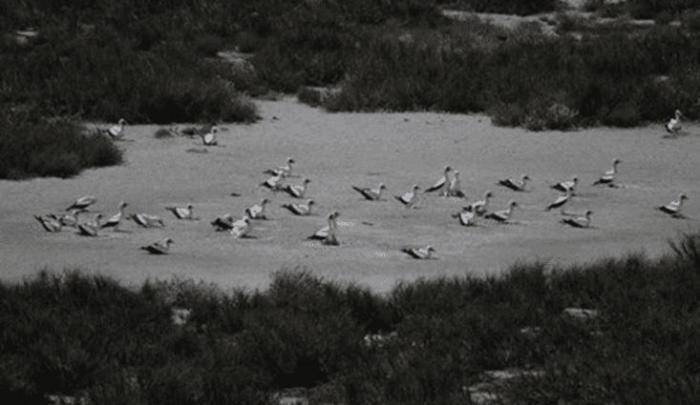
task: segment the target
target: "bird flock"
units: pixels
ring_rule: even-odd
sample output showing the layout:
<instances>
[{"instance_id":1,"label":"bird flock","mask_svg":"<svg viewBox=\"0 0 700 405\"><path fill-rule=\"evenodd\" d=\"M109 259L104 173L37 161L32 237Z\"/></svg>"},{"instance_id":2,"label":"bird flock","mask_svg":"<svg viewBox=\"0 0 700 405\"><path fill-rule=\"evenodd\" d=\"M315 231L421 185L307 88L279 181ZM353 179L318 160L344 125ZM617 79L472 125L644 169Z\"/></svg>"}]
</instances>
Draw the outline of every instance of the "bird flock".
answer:
<instances>
[{"instance_id":1,"label":"bird flock","mask_svg":"<svg viewBox=\"0 0 700 405\"><path fill-rule=\"evenodd\" d=\"M490 190L485 191L481 199L470 202L462 189L458 171L448 165L442 170L442 175L433 185L423 189L416 183L405 193L393 195L394 199L406 209L419 208L424 195L433 193L444 198L453 198L467 202L460 211L451 215L461 226L470 227L477 225L482 218L497 223L510 223L519 204L513 199L501 210L491 210L490 202L495 194ZM118 204L116 213L104 220L103 214L98 213L90 218L83 217L97 201L96 197L88 195L77 199L60 214L34 215L46 232L56 233L68 228L76 229L76 234L87 237L97 237L102 230L109 228L119 232L122 221L128 219L143 228L165 228L165 222L160 216L146 213L124 213L129 203L122 201ZM279 206L295 216L311 216L316 204L315 200L306 197L311 180L305 177L297 184L288 181L295 176L294 167L297 161L289 156L283 165L264 171L269 177L258 185L275 194L282 193L298 201L285 203ZM268 220L267 206L273 201L266 197L258 203L246 208L240 218L227 213L212 220L211 225L216 231L227 232L235 239L252 238L251 234L254 222ZM547 186L562 193L553 199L543 210L548 211L560 209L560 224L576 228L591 228L593 211L589 209L582 213L567 213L563 208L575 198L580 182L577 176ZM339 211L333 210L326 217L326 224L305 239L319 241L324 246L339 246L338 227ZM532 180L528 173L516 178L499 179L494 183L516 194L530 191L529 185ZM383 195L388 189L384 183L380 183L375 187L349 186L366 200L373 202L387 202ZM610 168L590 185L594 187L602 186L617 188L616 176L622 160L615 158ZM689 198L682 192L677 199L654 208L675 218L684 218L682 212L683 204ZM177 221L195 221L200 219L195 215L193 203L185 206L168 206L164 207ZM419 247L402 246L401 251L412 258L421 260L434 259L435 248L431 245ZM168 254L174 241L170 236L139 248L151 254L159 255ZM194 131L202 137L204 145L216 145L217 126L213 125ZM121 119L116 126L101 131L116 139L123 139L125 120ZM665 126L670 133L677 134L680 129L681 112L677 110L674 116ZM241 196L237 192L232 196Z\"/></svg>"}]
</instances>

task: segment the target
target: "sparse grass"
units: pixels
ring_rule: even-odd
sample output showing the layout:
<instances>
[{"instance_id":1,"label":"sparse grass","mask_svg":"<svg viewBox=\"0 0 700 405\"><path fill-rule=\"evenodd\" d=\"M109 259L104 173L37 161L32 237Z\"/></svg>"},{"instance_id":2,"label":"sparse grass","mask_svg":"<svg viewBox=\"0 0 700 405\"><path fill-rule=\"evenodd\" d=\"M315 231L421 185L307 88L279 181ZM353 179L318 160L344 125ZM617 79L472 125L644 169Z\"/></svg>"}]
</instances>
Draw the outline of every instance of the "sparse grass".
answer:
<instances>
[{"instance_id":1,"label":"sparse grass","mask_svg":"<svg viewBox=\"0 0 700 405\"><path fill-rule=\"evenodd\" d=\"M19 284L0 283L0 397L18 403L39 403L47 393L89 397L93 403L185 404L264 403L285 388L304 387L312 397L338 399L345 403L409 404L430 403L461 404L469 401L467 387L482 380L484 370L512 369L537 370L545 374L510 381L500 388L502 397L522 403L554 403L564 397L567 401L593 403L697 403L700 366L699 336L700 286L699 237L687 235L673 244L671 254L655 261L638 255L563 269L537 263L516 266L499 278L440 278L401 283L384 297L357 286L327 282L300 270L277 272L266 292L222 291L214 286L183 280L145 283L140 289L126 288L108 278L72 272L53 274L44 272ZM583 323L561 314L567 306L599 310L599 317ZM170 315L172 307L191 308L192 317L184 327L171 324ZM387 335L382 344L368 346L362 338L367 334ZM521 333L527 327L539 329L535 336Z\"/></svg>"}]
</instances>

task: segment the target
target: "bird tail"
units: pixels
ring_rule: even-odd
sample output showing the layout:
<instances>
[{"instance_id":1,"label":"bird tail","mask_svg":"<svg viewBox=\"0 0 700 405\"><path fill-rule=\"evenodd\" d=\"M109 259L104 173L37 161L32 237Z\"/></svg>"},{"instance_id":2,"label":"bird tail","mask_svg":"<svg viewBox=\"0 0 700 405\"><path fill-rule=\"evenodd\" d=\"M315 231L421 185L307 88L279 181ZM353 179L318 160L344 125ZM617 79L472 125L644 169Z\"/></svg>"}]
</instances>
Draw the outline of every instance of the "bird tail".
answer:
<instances>
[{"instance_id":1,"label":"bird tail","mask_svg":"<svg viewBox=\"0 0 700 405\"><path fill-rule=\"evenodd\" d=\"M352 188L356 191L360 193L364 193L363 192L362 188L358 187L359 186L352 185Z\"/></svg>"}]
</instances>

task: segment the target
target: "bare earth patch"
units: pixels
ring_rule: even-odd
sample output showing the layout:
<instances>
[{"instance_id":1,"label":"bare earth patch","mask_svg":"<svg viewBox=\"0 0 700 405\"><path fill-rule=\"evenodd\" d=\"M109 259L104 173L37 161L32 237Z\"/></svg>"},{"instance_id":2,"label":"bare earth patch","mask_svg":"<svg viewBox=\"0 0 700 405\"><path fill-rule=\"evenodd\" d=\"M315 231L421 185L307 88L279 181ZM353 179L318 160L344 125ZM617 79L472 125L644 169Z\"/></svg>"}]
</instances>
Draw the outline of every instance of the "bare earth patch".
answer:
<instances>
[{"instance_id":1,"label":"bare earth patch","mask_svg":"<svg viewBox=\"0 0 700 405\"><path fill-rule=\"evenodd\" d=\"M653 255L667 251L667 239L698 228L700 215L700 140L697 127L688 127L689 136L664 140L661 125L626 130L602 128L570 132L529 132L519 129L493 127L485 116L430 113L329 114L287 99L260 102L262 122L249 126L236 125L219 134L220 147L203 154L186 152L201 147L200 141L184 137L154 139L155 126L127 127L124 166L88 171L73 179L38 179L22 182L0 181L0 261L3 279L17 280L46 266L56 270L76 266L134 283L150 278L191 277L230 286L266 287L270 273L285 267L307 266L313 273L335 280L354 281L385 292L398 281L427 276L498 273L516 261L541 259L562 263L580 262L642 249ZM31 215L60 211L84 193L98 196L95 210L112 215L121 199L131 203L127 211L157 214L166 219L166 229L139 229L131 222L122 225L124 232L102 231L98 238L79 237L71 229L55 234L46 233ZM511 198L521 203L512 224L502 225L483 219L477 227L464 228L451 215L465 205L462 200L425 196L419 209L405 210L390 196L408 191L413 183L429 186L439 177L445 163L461 171L462 186L471 201L489 189L495 192L492 209L503 209ZM319 203L314 217L294 217L279 206L291 200L286 195L274 194L258 186L266 177L262 170L282 164L287 155L296 157L298 174L312 178L307 195ZM594 210L593 229L575 229L562 226L559 213L543 211L558 193L546 186L575 175L584 182L568 211ZM254 222L253 239L237 240L227 233L216 233L208 222L225 213L236 215L265 196L271 198L269 221ZM324 225L327 212L340 210L339 248L307 242L305 238ZM674 199L681 190L689 195L685 219L672 219L653 208ZM618 189L589 186L607 168L614 157L621 158ZM532 192L516 193L494 184L500 178L518 176L525 172L533 178ZM375 187L380 180L388 186L387 202L368 202L351 188L352 184ZM438 260L414 261L400 252L401 246L433 244ZM150 256L138 248L169 235L175 240L169 256ZM163 207L186 204L191 202L200 221L176 221ZM237 199L230 196L232 190L242 194Z\"/></svg>"}]
</instances>

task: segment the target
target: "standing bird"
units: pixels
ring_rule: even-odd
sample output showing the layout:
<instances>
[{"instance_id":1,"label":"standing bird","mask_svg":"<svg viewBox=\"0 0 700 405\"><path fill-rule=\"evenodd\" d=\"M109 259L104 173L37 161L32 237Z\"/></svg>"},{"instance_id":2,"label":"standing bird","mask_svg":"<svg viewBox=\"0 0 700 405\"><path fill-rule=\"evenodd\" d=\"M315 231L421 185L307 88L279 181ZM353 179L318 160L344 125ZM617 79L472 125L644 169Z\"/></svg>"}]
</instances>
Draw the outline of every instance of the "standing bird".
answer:
<instances>
[{"instance_id":1,"label":"standing bird","mask_svg":"<svg viewBox=\"0 0 700 405\"><path fill-rule=\"evenodd\" d=\"M425 247L419 248L411 248L405 247L400 250L407 254L415 259L422 260L433 259L432 255L436 250L430 245L426 245Z\"/></svg>"},{"instance_id":2,"label":"standing bird","mask_svg":"<svg viewBox=\"0 0 700 405\"><path fill-rule=\"evenodd\" d=\"M674 217L682 218L681 210L683 205L683 202L689 198L683 193L681 193L678 198L678 200L671 201L669 204L662 206L656 208Z\"/></svg>"},{"instance_id":3,"label":"standing bird","mask_svg":"<svg viewBox=\"0 0 700 405\"><path fill-rule=\"evenodd\" d=\"M611 186L614 186L614 182L615 176L617 172L617 168L618 164L622 162L621 160L616 158L612 163L612 168L604 173L604 175L594 182L593 185L598 185L603 184Z\"/></svg>"},{"instance_id":4,"label":"standing bird","mask_svg":"<svg viewBox=\"0 0 700 405\"><path fill-rule=\"evenodd\" d=\"M449 166L445 166L443 176L432 186L424 190L425 193L429 193L435 191L442 190L443 195L447 194L446 193L445 189L449 186L450 182L449 174L453 169Z\"/></svg>"},{"instance_id":5,"label":"standing bird","mask_svg":"<svg viewBox=\"0 0 700 405\"><path fill-rule=\"evenodd\" d=\"M418 201L418 190L421 188L417 185L413 185L411 191L407 192L400 196L394 196L395 199L403 204L407 208L411 208L415 207Z\"/></svg>"},{"instance_id":6,"label":"standing bird","mask_svg":"<svg viewBox=\"0 0 700 405\"><path fill-rule=\"evenodd\" d=\"M334 213L329 214L327 218L328 224L306 239L317 240L321 240L324 245L328 245L337 246L339 245L336 234L337 228L337 219L340 214L336 211L332 212Z\"/></svg>"},{"instance_id":7,"label":"standing bird","mask_svg":"<svg viewBox=\"0 0 700 405\"><path fill-rule=\"evenodd\" d=\"M273 191L279 191L283 190L283 187L281 183L282 177L282 176L278 174L271 177L259 185L267 188Z\"/></svg>"},{"instance_id":8,"label":"standing bird","mask_svg":"<svg viewBox=\"0 0 700 405\"><path fill-rule=\"evenodd\" d=\"M576 187L578 183L578 179L577 177L573 177L570 181L563 181L555 184L551 186L551 188L559 191L566 192L570 190L574 192Z\"/></svg>"},{"instance_id":9,"label":"standing bird","mask_svg":"<svg viewBox=\"0 0 700 405\"><path fill-rule=\"evenodd\" d=\"M231 214L225 214L225 215L218 217L210 223L214 226L216 231L221 231L232 230L234 221Z\"/></svg>"},{"instance_id":10,"label":"standing bird","mask_svg":"<svg viewBox=\"0 0 700 405\"><path fill-rule=\"evenodd\" d=\"M269 169L264 172L265 174L269 174L273 176L279 176L283 178L291 177L292 173L292 167L295 161L291 156L286 159L286 164L275 169Z\"/></svg>"},{"instance_id":11,"label":"standing bird","mask_svg":"<svg viewBox=\"0 0 700 405\"><path fill-rule=\"evenodd\" d=\"M151 254L158 255L164 255L169 253L170 245L175 242L171 238L167 238L162 241L156 242L149 245L140 247L140 249L144 250Z\"/></svg>"},{"instance_id":12,"label":"standing bird","mask_svg":"<svg viewBox=\"0 0 700 405\"><path fill-rule=\"evenodd\" d=\"M471 204L467 207L478 216L482 216L487 213L489 202L493 195L491 191L486 191L482 200L477 201Z\"/></svg>"},{"instance_id":13,"label":"standing bird","mask_svg":"<svg viewBox=\"0 0 700 405\"><path fill-rule=\"evenodd\" d=\"M97 214L93 221L89 221L78 224L78 233L83 236L89 236L93 237L98 236L98 232L101 226L102 214Z\"/></svg>"},{"instance_id":14,"label":"standing bird","mask_svg":"<svg viewBox=\"0 0 700 405\"><path fill-rule=\"evenodd\" d=\"M119 225L124 214L124 208L129 204L123 201L119 205L119 212L111 217L101 225L101 228L113 227L115 231L119 231Z\"/></svg>"},{"instance_id":15,"label":"standing bird","mask_svg":"<svg viewBox=\"0 0 700 405\"><path fill-rule=\"evenodd\" d=\"M34 217L42 226L47 232L53 233L60 232L62 228L62 225L55 215L51 214L43 216L34 215Z\"/></svg>"},{"instance_id":16,"label":"standing bird","mask_svg":"<svg viewBox=\"0 0 700 405\"><path fill-rule=\"evenodd\" d=\"M490 213L485 216L485 218L495 220L499 222L504 223L508 222L512 215L514 208L518 207L518 203L514 201L510 201L507 209Z\"/></svg>"},{"instance_id":17,"label":"standing bird","mask_svg":"<svg viewBox=\"0 0 700 405\"><path fill-rule=\"evenodd\" d=\"M381 199L382 191L386 190L386 186L381 182L376 189L368 188L363 188L353 185L352 188L361 194L366 200L373 201L378 201Z\"/></svg>"},{"instance_id":18,"label":"standing bird","mask_svg":"<svg viewBox=\"0 0 700 405\"><path fill-rule=\"evenodd\" d=\"M668 133L675 136L681 131L682 127L681 122L681 118L683 115L680 110L675 110L674 117L672 118L666 123L665 128Z\"/></svg>"},{"instance_id":19,"label":"standing bird","mask_svg":"<svg viewBox=\"0 0 700 405\"><path fill-rule=\"evenodd\" d=\"M593 213L593 211L587 210L584 215L574 218L563 218L560 222L576 228L589 228L591 223L591 216Z\"/></svg>"},{"instance_id":20,"label":"standing bird","mask_svg":"<svg viewBox=\"0 0 700 405\"><path fill-rule=\"evenodd\" d=\"M234 222L230 234L234 236L237 239L248 237L249 233L251 229L250 217L244 216L243 218Z\"/></svg>"},{"instance_id":21,"label":"standing bird","mask_svg":"<svg viewBox=\"0 0 700 405\"><path fill-rule=\"evenodd\" d=\"M498 184L506 187L514 191L518 191L520 192L525 191L526 186L527 182L531 180L529 176L526 174L521 177L521 180L518 180L510 178L499 180Z\"/></svg>"},{"instance_id":22,"label":"standing bird","mask_svg":"<svg viewBox=\"0 0 700 405\"><path fill-rule=\"evenodd\" d=\"M307 178L308 179L304 179L301 185L293 185L289 184L285 186L283 190L287 192L292 197L300 199L304 198L304 195L311 180Z\"/></svg>"},{"instance_id":23,"label":"standing bird","mask_svg":"<svg viewBox=\"0 0 700 405\"><path fill-rule=\"evenodd\" d=\"M165 225L163 221L160 217L143 213L135 213L137 214L132 214L129 218L133 220L136 224L144 228L165 227Z\"/></svg>"},{"instance_id":24,"label":"standing bird","mask_svg":"<svg viewBox=\"0 0 700 405\"><path fill-rule=\"evenodd\" d=\"M267 218L265 213L265 209L266 205L271 201L267 198L263 198L259 204L256 204L250 207L245 210L246 215L251 219L262 220L266 220Z\"/></svg>"},{"instance_id":25,"label":"standing bird","mask_svg":"<svg viewBox=\"0 0 700 405\"><path fill-rule=\"evenodd\" d=\"M546 211L548 211L555 208L559 208L564 206L572 197L573 193L572 189L568 189L570 190L567 190L565 195L561 195L553 202L547 206Z\"/></svg>"},{"instance_id":26,"label":"standing bird","mask_svg":"<svg viewBox=\"0 0 700 405\"><path fill-rule=\"evenodd\" d=\"M299 204L295 203L287 204L283 204L282 207L287 209L294 214L300 216L307 216L311 214L312 205L316 205L313 199L309 199L306 204Z\"/></svg>"},{"instance_id":27,"label":"standing bird","mask_svg":"<svg viewBox=\"0 0 700 405\"><path fill-rule=\"evenodd\" d=\"M464 198L465 196L464 192L461 189L461 183L459 175L461 173L457 170L455 170L454 175L450 182L446 192L446 196Z\"/></svg>"},{"instance_id":28,"label":"standing bird","mask_svg":"<svg viewBox=\"0 0 700 405\"><path fill-rule=\"evenodd\" d=\"M98 200L94 196L88 195L79 198L70 206L66 208L66 211L71 211L69 210L76 209L82 211L86 211L88 207L94 204Z\"/></svg>"},{"instance_id":29,"label":"standing bird","mask_svg":"<svg viewBox=\"0 0 700 405\"><path fill-rule=\"evenodd\" d=\"M124 136L124 128L127 123L125 119L120 118L117 124L113 126L108 129L102 129L99 131L108 134L111 139L116 141L118 140L122 140Z\"/></svg>"},{"instance_id":30,"label":"standing bird","mask_svg":"<svg viewBox=\"0 0 700 405\"><path fill-rule=\"evenodd\" d=\"M185 220L192 220L196 219L193 212L193 205L188 203L187 207L175 207L173 206L165 207L165 209L173 213L178 219Z\"/></svg>"},{"instance_id":31,"label":"standing bird","mask_svg":"<svg viewBox=\"0 0 700 405\"><path fill-rule=\"evenodd\" d=\"M217 146L218 142L216 136L218 132L218 127L214 125L209 131L205 133L201 133L200 135L201 139L202 137L203 145L208 146Z\"/></svg>"},{"instance_id":32,"label":"standing bird","mask_svg":"<svg viewBox=\"0 0 700 405\"><path fill-rule=\"evenodd\" d=\"M476 215L470 206L465 206L467 207L463 207L462 211L458 213L451 215L455 218L458 218L461 225L466 226L474 226L476 223Z\"/></svg>"}]
</instances>

